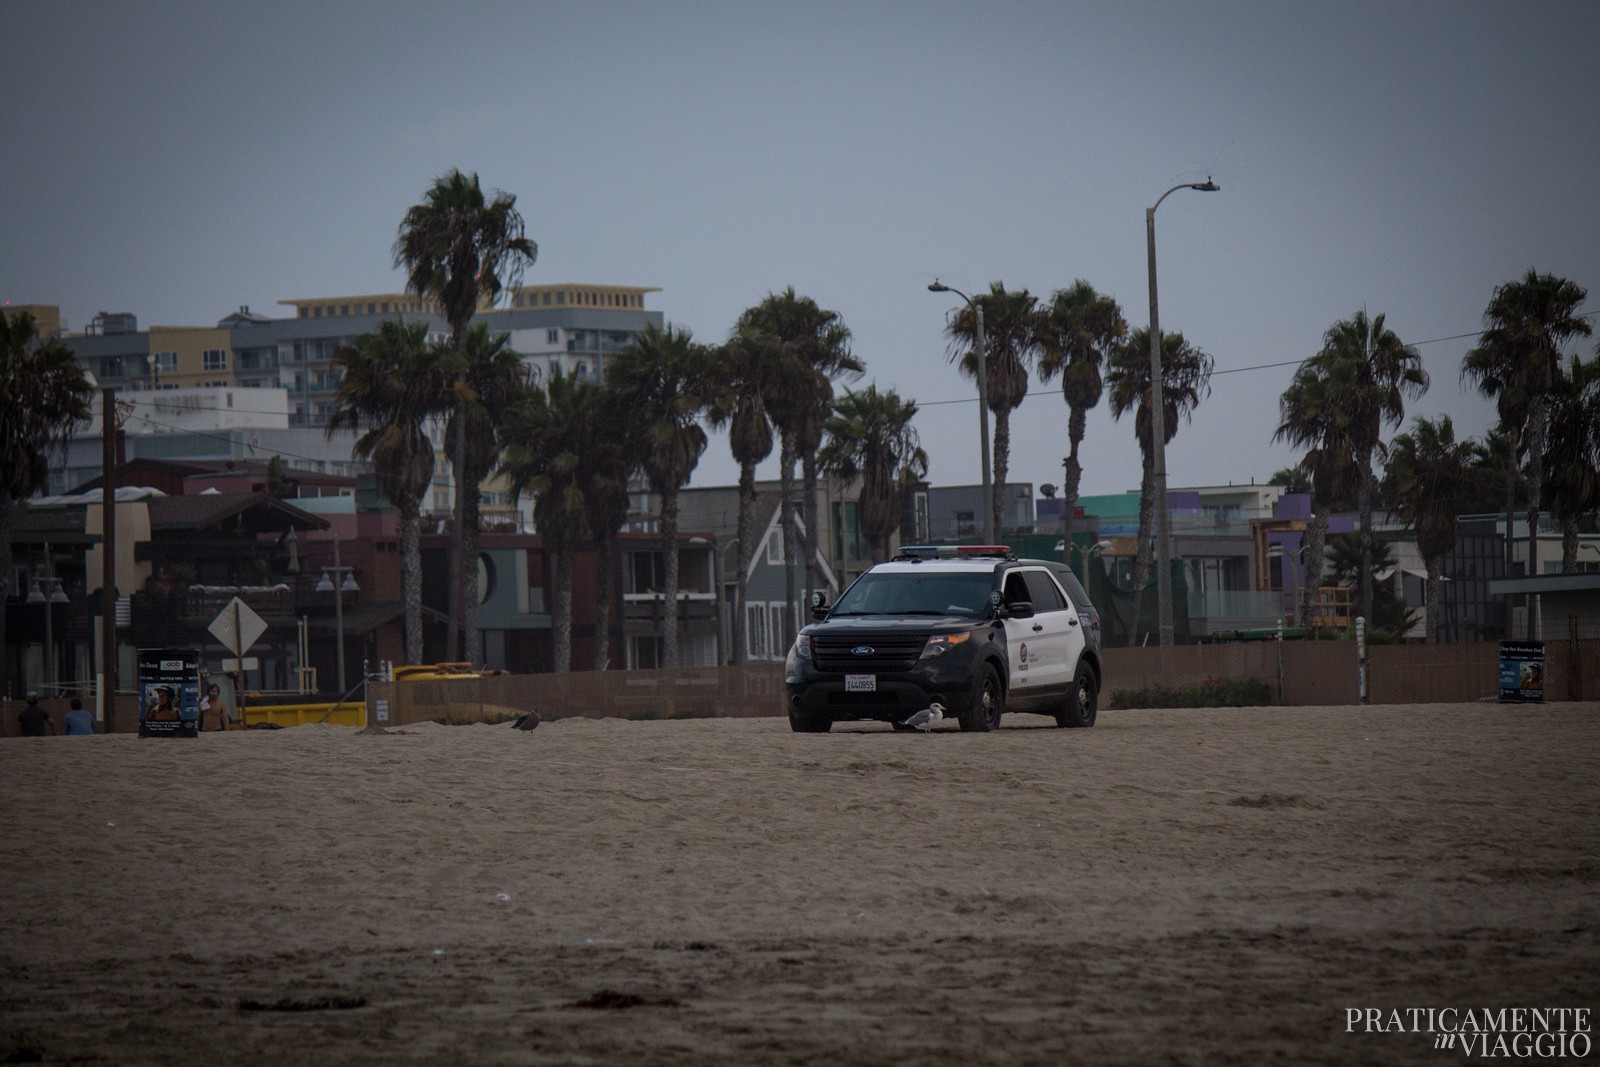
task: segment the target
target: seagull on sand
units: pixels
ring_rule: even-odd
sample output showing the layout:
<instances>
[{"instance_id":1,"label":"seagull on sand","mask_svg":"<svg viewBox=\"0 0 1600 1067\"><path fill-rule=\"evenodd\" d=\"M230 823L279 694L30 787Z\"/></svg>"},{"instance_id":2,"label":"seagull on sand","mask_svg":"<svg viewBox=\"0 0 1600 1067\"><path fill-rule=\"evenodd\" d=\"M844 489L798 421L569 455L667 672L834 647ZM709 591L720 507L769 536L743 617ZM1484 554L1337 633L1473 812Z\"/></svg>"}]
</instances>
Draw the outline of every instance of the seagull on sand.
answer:
<instances>
[{"instance_id":1,"label":"seagull on sand","mask_svg":"<svg viewBox=\"0 0 1600 1067\"><path fill-rule=\"evenodd\" d=\"M929 732L933 726L944 719L944 708L939 702L933 701L928 708L916 712L901 722L901 726Z\"/></svg>"},{"instance_id":2,"label":"seagull on sand","mask_svg":"<svg viewBox=\"0 0 1600 1067\"><path fill-rule=\"evenodd\" d=\"M541 719L536 709L528 712L516 720L513 725L515 729L527 731L535 729L540 723Z\"/></svg>"}]
</instances>

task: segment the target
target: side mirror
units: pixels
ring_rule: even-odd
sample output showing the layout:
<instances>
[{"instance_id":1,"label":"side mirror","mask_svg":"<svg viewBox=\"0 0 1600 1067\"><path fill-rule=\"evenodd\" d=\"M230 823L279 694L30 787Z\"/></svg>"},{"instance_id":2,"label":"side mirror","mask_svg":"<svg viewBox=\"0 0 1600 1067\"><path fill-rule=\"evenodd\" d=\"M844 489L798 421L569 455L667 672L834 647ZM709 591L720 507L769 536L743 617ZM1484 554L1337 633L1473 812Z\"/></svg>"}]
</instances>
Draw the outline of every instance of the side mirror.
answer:
<instances>
[{"instance_id":1,"label":"side mirror","mask_svg":"<svg viewBox=\"0 0 1600 1067\"><path fill-rule=\"evenodd\" d=\"M1007 610L1010 617L1018 619L1032 618L1035 613L1033 603L1029 601L1016 601L1008 606Z\"/></svg>"},{"instance_id":2,"label":"side mirror","mask_svg":"<svg viewBox=\"0 0 1600 1067\"><path fill-rule=\"evenodd\" d=\"M829 610L825 593L819 590L811 593L811 613L814 620L820 621L826 618Z\"/></svg>"}]
</instances>

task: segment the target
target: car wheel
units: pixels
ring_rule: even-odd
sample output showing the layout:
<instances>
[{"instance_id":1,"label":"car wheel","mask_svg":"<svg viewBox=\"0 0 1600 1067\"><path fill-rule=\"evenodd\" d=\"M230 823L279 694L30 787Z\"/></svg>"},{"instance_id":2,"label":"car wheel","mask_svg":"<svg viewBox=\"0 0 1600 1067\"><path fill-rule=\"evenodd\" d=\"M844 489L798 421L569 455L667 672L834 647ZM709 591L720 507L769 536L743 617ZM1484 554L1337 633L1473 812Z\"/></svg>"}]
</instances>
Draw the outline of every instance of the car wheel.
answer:
<instances>
[{"instance_id":1,"label":"car wheel","mask_svg":"<svg viewBox=\"0 0 1600 1067\"><path fill-rule=\"evenodd\" d=\"M959 715L959 723L962 730L984 732L998 729L1004 708L1004 693L999 674L994 665L990 663L983 666L969 707Z\"/></svg>"},{"instance_id":2,"label":"car wheel","mask_svg":"<svg viewBox=\"0 0 1600 1067\"><path fill-rule=\"evenodd\" d=\"M1097 714L1098 688L1093 670L1087 662L1080 662L1067 699L1065 710L1056 715L1057 727L1068 728L1088 728L1095 724Z\"/></svg>"},{"instance_id":3,"label":"car wheel","mask_svg":"<svg viewBox=\"0 0 1600 1067\"><path fill-rule=\"evenodd\" d=\"M791 710L789 715L792 731L798 733L826 733L831 731L832 720L826 717L815 717L804 715Z\"/></svg>"}]
</instances>

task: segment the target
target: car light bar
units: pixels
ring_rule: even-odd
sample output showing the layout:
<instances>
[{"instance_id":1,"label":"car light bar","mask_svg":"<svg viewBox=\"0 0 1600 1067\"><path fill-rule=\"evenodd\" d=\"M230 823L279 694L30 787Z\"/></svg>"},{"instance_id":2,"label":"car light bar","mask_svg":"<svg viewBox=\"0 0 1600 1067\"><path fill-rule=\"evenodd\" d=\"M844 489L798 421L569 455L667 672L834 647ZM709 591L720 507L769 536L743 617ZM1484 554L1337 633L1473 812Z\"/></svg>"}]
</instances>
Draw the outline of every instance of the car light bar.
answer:
<instances>
[{"instance_id":1,"label":"car light bar","mask_svg":"<svg viewBox=\"0 0 1600 1067\"><path fill-rule=\"evenodd\" d=\"M899 558L920 559L976 557L991 557L1012 558L1012 548L1007 545L909 545L900 547Z\"/></svg>"}]
</instances>

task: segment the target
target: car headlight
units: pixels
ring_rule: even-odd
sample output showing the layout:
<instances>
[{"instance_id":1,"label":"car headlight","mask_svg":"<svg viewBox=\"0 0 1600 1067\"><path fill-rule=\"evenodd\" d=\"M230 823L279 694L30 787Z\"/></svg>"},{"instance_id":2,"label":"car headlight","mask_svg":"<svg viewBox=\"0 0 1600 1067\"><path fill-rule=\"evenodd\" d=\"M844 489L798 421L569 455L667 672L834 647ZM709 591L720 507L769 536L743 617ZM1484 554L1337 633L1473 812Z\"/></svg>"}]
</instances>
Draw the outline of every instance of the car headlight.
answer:
<instances>
[{"instance_id":1,"label":"car headlight","mask_svg":"<svg viewBox=\"0 0 1600 1067\"><path fill-rule=\"evenodd\" d=\"M928 658L943 655L953 647L967 641L971 636L971 632L964 632L954 634L930 636L922 653L922 658Z\"/></svg>"},{"instance_id":2,"label":"car headlight","mask_svg":"<svg viewBox=\"0 0 1600 1067\"><path fill-rule=\"evenodd\" d=\"M800 657L808 659L812 658L812 645L810 635L801 634L796 637L794 652Z\"/></svg>"}]
</instances>

